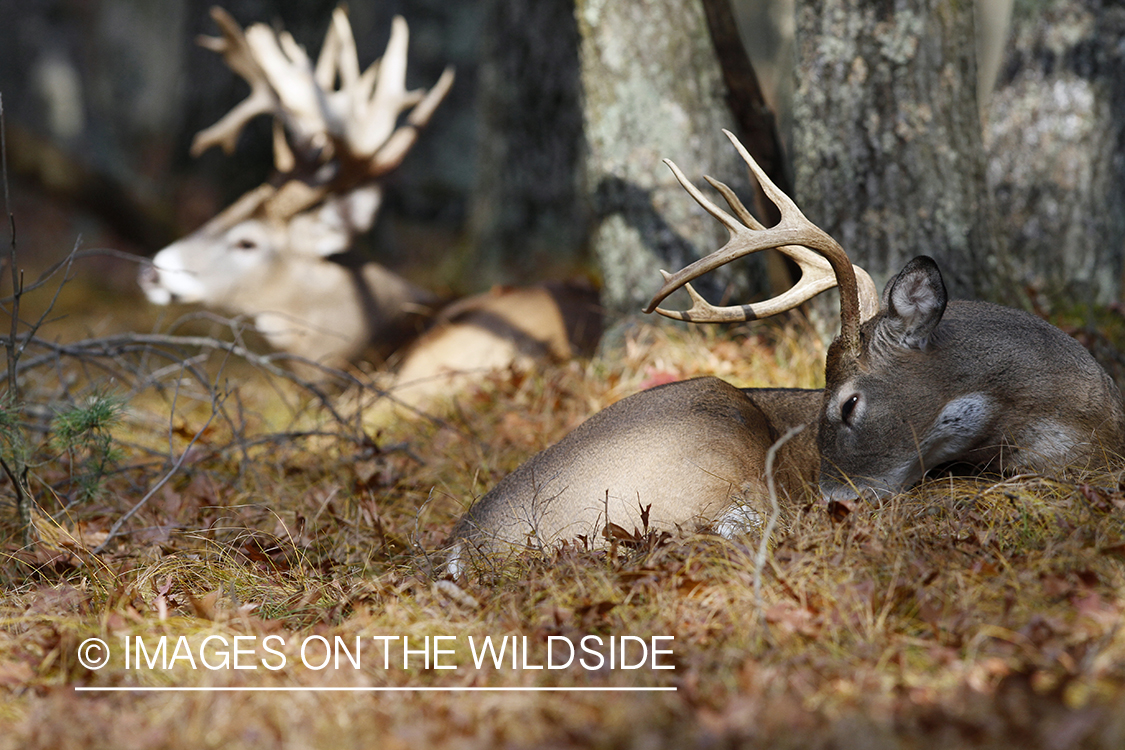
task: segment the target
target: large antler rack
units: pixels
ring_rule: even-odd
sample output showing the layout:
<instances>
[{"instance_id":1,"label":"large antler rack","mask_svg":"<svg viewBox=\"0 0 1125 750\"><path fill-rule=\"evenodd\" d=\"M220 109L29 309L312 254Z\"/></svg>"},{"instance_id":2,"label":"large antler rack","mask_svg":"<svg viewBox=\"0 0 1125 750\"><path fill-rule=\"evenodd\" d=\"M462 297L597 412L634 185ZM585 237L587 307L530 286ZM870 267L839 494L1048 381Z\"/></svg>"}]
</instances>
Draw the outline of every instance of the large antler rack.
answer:
<instances>
[{"instance_id":1,"label":"large antler rack","mask_svg":"<svg viewBox=\"0 0 1125 750\"><path fill-rule=\"evenodd\" d=\"M258 114L273 115L275 166L284 174L299 168L313 176L298 203L310 204L332 190L342 190L383 175L398 166L452 85L454 72L448 67L430 90L406 90L405 79L409 33L405 19L396 15L384 56L361 73L353 34L344 9L336 8L315 67L304 50L287 31L277 32L260 22L243 30L225 9L213 7L211 13L223 36L198 38L201 45L220 53L229 67L250 84L251 94L218 122L195 135L191 150L194 156L217 144L230 154L244 126ZM400 126L399 119L409 110L409 114Z\"/></svg>"},{"instance_id":2,"label":"large antler rack","mask_svg":"<svg viewBox=\"0 0 1125 750\"><path fill-rule=\"evenodd\" d=\"M779 223L768 229L755 219L728 186L709 177L704 177L725 199L737 219L713 203L697 189L671 160L664 160L686 191L730 232L730 240L721 248L673 274L661 270L665 282L644 310L675 319L693 322L738 322L763 318L791 309L833 286L839 286L841 295L841 338L847 346L858 341L858 325L878 312L879 302L874 284L864 269L852 265L843 250L833 238L807 219L792 200L772 182L734 135L724 130L768 197L778 206L781 216ZM689 282L721 266L752 253L771 248L776 249L794 261L801 270L801 277L793 287L780 295L757 303L718 307L706 301ZM663 309L657 305L680 287L686 288L693 306L685 311Z\"/></svg>"}]
</instances>

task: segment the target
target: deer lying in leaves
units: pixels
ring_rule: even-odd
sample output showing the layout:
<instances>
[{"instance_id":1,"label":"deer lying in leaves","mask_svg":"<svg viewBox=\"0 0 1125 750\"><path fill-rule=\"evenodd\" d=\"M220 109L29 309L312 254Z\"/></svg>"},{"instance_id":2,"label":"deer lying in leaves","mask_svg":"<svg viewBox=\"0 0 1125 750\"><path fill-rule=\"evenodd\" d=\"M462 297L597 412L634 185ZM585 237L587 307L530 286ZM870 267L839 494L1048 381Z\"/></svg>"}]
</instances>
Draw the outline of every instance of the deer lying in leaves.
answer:
<instances>
[{"instance_id":1,"label":"deer lying in leaves","mask_svg":"<svg viewBox=\"0 0 1125 750\"><path fill-rule=\"evenodd\" d=\"M325 365L339 366L373 347L379 360L399 352L395 395L412 403L449 389L451 373L476 373L533 360L563 359L592 350L601 332L595 290L584 284L550 283L519 289L499 289L442 307L436 296L371 261L347 254L355 238L371 228L383 197L382 179L400 164L452 85L453 73L448 68L429 91L407 91L405 84L408 32L405 20L396 16L384 57L361 73L352 32L344 10L336 9L315 67L290 35L256 23L244 31L224 10L211 11L223 37L201 39L202 44L222 54L229 67L250 82L250 97L194 139L192 153L197 155L216 144L231 152L245 123L261 113L274 117L274 153L281 187L265 184L251 191L191 235L161 250L140 272L139 283L153 303L193 302L247 316L273 347Z\"/></svg>"},{"instance_id":2,"label":"deer lying in leaves","mask_svg":"<svg viewBox=\"0 0 1125 750\"><path fill-rule=\"evenodd\" d=\"M889 281L880 301L868 274L851 264L838 243L811 222L769 180L734 136L726 133L783 217L774 228L763 229L726 185L709 180L728 202L737 219L708 200L670 161L666 162L690 195L731 232L728 244L666 279L646 310L693 323L755 320L789 309L834 285L840 288L841 331L827 352L825 390L739 389L713 376L674 383L635 394L599 412L560 441L527 461L470 508L455 527L449 569L455 576L476 553L543 547L581 535L596 541L611 523L627 529L648 526L664 529L714 526L730 534L756 524L768 502L765 462L771 445L794 427L805 428L778 450L775 474L781 497L793 498L818 485L824 498L849 499L863 494L884 495L911 487L929 470L953 464L1006 473L1055 471L1064 467L1104 468L1125 450L1125 413L1117 386L1078 342L1058 329L1026 312L982 302L948 301L939 268L929 257L918 256ZM777 248L802 267L801 281L785 294L758 304L718 308L708 304L688 282L728 262L767 248ZM656 306L673 291L686 286L694 305L688 311L668 311Z\"/></svg>"}]
</instances>

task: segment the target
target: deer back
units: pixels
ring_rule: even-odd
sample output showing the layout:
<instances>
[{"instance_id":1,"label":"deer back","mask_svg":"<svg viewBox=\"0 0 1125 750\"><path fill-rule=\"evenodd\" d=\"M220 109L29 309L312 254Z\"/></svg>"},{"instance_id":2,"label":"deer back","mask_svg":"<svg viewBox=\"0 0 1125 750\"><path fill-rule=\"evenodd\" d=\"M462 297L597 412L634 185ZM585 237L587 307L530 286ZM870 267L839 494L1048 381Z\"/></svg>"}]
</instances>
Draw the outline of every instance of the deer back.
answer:
<instances>
[{"instance_id":1,"label":"deer back","mask_svg":"<svg viewBox=\"0 0 1125 750\"><path fill-rule=\"evenodd\" d=\"M642 513L646 513L649 528L694 530L712 524L734 505L740 510L723 520L751 526L763 511L769 513L763 459L775 437L791 425L775 423L763 407L785 402L784 413L805 415L810 422L816 419L820 391L779 391L759 403L723 380L709 377L658 386L632 395L597 413L557 443L536 455L499 483L467 511L451 534L458 543L457 566L474 553L491 554L505 549L540 548L583 535L593 547L603 544L602 532L610 522L628 531L643 531ZM815 482L815 469L802 461L802 449L794 445L782 455L779 467L786 477L786 486L794 490L802 481ZM803 453L816 452L810 441Z\"/></svg>"},{"instance_id":2,"label":"deer back","mask_svg":"<svg viewBox=\"0 0 1125 750\"><path fill-rule=\"evenodd\" d=\"M396 371L392 390L395 403L413 407L419 406L443 394L458 391L461 386L485 373L508 367L528 369L536 362L558 362L592 354L601 334L602 317L596 289L585 281L547 282L527 287L498 287L484 293L464 298L442 308L430 327L407 348Z\"/></svg>"}]
</instances>

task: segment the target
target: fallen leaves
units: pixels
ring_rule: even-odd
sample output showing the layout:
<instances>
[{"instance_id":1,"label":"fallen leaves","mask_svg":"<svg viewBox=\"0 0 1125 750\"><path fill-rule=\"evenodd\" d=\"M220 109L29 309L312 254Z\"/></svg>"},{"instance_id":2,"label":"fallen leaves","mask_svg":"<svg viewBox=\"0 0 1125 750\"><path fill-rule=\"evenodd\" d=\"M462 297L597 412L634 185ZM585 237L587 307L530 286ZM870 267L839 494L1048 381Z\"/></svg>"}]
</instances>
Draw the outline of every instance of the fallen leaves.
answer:
<instances>
[{"instance_id":1,"label":"fallen leaves","mask_svg":"<svg viewBox=\"0 0 1125 750\"><path fill-rule=\"evenodd\" d=\"M223 444L225 426L215 422L188 468L153 497L106 556L85 557L107 527L147 489L155 463L113 478L103 504L43 515L34 549L6 546L9 589L0 601L0 690L17 716L13 743L41 746L67 736L62 723L83 724L81 739L161 736L167 746L205 746L204 728L226 744L290 744L323 745L376 736L387 746L559 746L638 744L642 735L655 746L851 746L859 734L882 747L1113 746L1112 717L1125 708L1125 516L1118 477L939 482L879 504L844 502L790 509L763 571L761 606L750 589L757 571L744 543L672 530L610 525L595 537L512 560L512 570L483 582L438 579L436 550L467 501L594 411L650 381L722 367L750 381L783 383L756 363L777 367L789 344L762 338L675 343L700 358L672 357L652 342L635 344L625 366L605 371L603 365L499 376L464 401L447 427L424 422L379 433ZM73 699L69 686L79 681L128 684L141 678L113 664L96 675L75 666L73 646L87 635L114 639L154 633L344 637L348 642L374 634L523 636L540 646L552 635L673 635L676 693L656 697L510 696L280 697L122 697L117 703ZM448 677L421 672L390 677L370 670L349 678L360 684L542 685L637 684L617 675L533 675L496 670L484 675ZM341 676L247 673L220 678L241 685L345 685Z\"/></svg>"}]
</instances>

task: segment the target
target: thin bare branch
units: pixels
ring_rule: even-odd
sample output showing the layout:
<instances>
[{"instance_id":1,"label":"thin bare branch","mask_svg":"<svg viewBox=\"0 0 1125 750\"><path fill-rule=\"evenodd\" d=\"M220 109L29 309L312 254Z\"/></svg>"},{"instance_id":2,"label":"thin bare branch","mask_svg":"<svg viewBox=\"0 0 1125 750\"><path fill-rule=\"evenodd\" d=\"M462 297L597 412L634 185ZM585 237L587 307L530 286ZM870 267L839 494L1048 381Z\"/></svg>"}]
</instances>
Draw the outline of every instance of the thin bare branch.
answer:
<instances>
[{"instance_id":1,"label":"thin bare branch","mask_svg":"<svg viewBox=\"0 0 1125 750\"><path fill-rule=\"evenodd\" d=\"M790 429L771 445L767 453L765 465L765 473L769 498L771 505L771 514L763 529L755 561L754 586L755 599L758 615L761 616L763 611L763 603L761 595L762 573L766 560L770 540L781 511L777 495L774 467L777 453L787 442L805 429L805 425L798 425Z\"/></svg>"},{"instance_id":2,"label":"thin bare branch","mask_svg":"<svg viewBox=\"0 0 1125 750\"><path fill-rule=\"evenodd\" d=\"M34 291L43 286L61 269L68 269L75 261L91 257L111 257L141 263L150 262L146 257L110 248L91 248L84 250L77 250L80 238L71 252L65 257L57 261L44 270L34 282L23 287L22 292L26 294ZM0 298L0 309L13 301L13 296Z\"/></svg>"},{"instance_id":3,"label":"thin bare branch","mask_svg":"<svg viewBox=\"0 0 1125 750\"><path fill-rule=\"evenodd\" d=\"M213 398L211 414L201 428L196 432L168 472L128 511L114 523L104 540L90 552L95 555L100 554L117 535L123 525L144 506L179 470L184 461L199 438L204 434L219 411L221 405L229 396L229 392Z\"/></svg>"},{"instance_id":4,"label":"thin bare branch","mask_svg":"<svg viewBox=\"0 0 1125 750\"><path fill-rule=\"evenodd\" d=\"M8 369L8 398L13 405L17 400L18 392L18 380L16 372L19 357L15 342L18 333L19 305L22 292L22 278L17 266L17 246L15 218L10 206L10 193L7 166L6 129L2 95L0 95L0 178L3 182L4 202L4 211L8 218L10 237L8 261L11 275L12 291L12 305L10 327L11 337L6 346Z\"/></svg>"}]
</instances>

